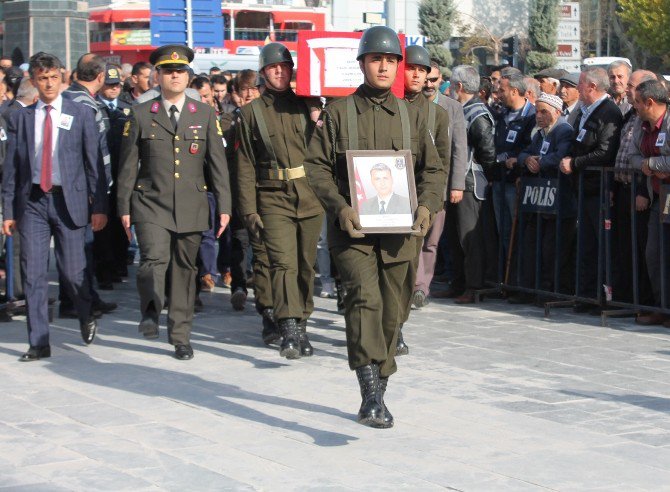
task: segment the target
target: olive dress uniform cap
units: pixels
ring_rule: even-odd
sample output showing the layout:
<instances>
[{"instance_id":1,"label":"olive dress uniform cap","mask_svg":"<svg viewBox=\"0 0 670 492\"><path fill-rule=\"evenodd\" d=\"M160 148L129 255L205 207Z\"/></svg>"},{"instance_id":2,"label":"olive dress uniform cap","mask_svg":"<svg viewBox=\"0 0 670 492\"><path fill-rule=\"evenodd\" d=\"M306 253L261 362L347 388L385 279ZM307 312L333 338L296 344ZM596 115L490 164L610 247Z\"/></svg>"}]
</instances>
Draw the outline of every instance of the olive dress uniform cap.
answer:
<instances>
[{"instance_id":1,"label":"olive dress uniform cap","mask_svg":"<svg viewBox=\"0 0 670 492\"><path fill-rule=\"evenodd\" d=\"M121 82L119 71L116 66L111 64L107 64L105 72L105 84L107 85L120 84Z\"/></svg>"},{"instance_id":2,"label":"olive dress uniform cap","mask_svg":"<svg viewBox=\"0 0 670 492\"><path fill-rule=\"evenodd\" d=\"M288 63L292 67L295 65L291 54L287 47L280 43L276 42L273 42L266 45L261 49L259 57L259 72L269 65L279 63Z\"/></svg>"},{"instance_id":3,"label":"olive dress uniform cap","mask_svg":"<svg viewBox=\"0 0 670 492\"><path fill-rule=\"evenodd\" d=\"M164 68L181 69L188 68L189 63L193 61L194 57L194 53L192 49L186 46L180 45L166 45L158 48L150 54L150 62L157 68Z\"/></svg>"},{"instance_id":4,"label":"olive dress uniform cap","mask_svg":"<svg viewBox=\"0 0 670 492\"><path fill-rule=\"evenodd\" d=\"M403 53L397 33L389 27L383 26L374 26L364 31L359 43L359 47L357 57L358 61L364 56L371 53L392 54L398 56L399 60L403 60Z\"/></svg>"},{"instance_id":5,"label":"olive dress uniform cap","mask_svg":"<svg viewBox=\"0 0 670 492\"><path fill-rule=\"evenodd\" d=\"M426 68L429 73L431 69L431 63L430 56L427 50L422 46L417 45L413 45L406 48L405 53L405 63L408 64L418 65L426 67Z\"/></svg>"}]
</instances>

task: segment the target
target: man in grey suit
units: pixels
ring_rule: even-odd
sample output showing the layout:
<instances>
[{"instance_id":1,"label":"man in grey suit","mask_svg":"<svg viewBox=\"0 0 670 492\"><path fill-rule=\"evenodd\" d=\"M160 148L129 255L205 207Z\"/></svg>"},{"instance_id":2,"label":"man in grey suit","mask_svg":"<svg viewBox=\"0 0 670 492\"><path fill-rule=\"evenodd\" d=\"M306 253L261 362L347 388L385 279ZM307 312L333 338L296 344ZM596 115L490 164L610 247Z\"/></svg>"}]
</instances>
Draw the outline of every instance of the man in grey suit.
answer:
<instances>
[{"instance_id":1,"label":"man in grey suit","mask_svg":"<svg viewBox=\"0 0 670 492\"><path fill-rule=\"evenodd\" d=\"M372 184L377 194L373 197L366 200L360 205L360 215L366 215L391 214L412 214L409 199L393 192L393 179L391 170L385 163L377 163L372 168L370 172Z\"/></svg>"},{"instance_id":2,"label":"man in grey suit","mask_svg":"<svg viewBox=\"0 0 670 492\"><path fill-rule=\"evenodd\" d=\"M102 229L107 221L107 190L99 178L104 171L102 161L98 159L99 143L93 110L64 98L60 94L62 82L62 63L55 56L39 52L30 59L30 77L39 93L38 103L12 113L8 130L8 148L2 184L4 212L3 231L10 236L17 226L21 239L21 269L23 274L30 348L19 360L32 361L50 356L48 312L48 263L51 235L55 240L55 255L67 292L74 301L79 319L82 338L87 345L93 341L97 328L95 319L91 315L91 297L88 282L84 272L86 261L84 249L86 228L89 220L94 231Z\"/></svg>"}]
</instances>

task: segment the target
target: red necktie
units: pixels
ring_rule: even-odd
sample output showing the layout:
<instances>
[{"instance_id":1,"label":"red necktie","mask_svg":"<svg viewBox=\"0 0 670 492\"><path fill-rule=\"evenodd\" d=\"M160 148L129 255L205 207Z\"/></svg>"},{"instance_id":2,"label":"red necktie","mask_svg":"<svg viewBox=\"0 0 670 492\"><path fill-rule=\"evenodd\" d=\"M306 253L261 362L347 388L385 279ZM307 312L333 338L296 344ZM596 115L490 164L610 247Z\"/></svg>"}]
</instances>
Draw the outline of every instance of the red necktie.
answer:
<instances>
[{"instance_id":1,"label":"red necktie","mask_svg":"<svg viewBox=\"0 0 670 492\"><path fill-rule=\"evenodd\" d=\"M43 139L42 154L41 167L40 188L46 193L50 191L52 187L52 121L50 115L50 111L52 108L49 104L44 107L46 112L43 130Z\"/></svg>"}]
</instances>

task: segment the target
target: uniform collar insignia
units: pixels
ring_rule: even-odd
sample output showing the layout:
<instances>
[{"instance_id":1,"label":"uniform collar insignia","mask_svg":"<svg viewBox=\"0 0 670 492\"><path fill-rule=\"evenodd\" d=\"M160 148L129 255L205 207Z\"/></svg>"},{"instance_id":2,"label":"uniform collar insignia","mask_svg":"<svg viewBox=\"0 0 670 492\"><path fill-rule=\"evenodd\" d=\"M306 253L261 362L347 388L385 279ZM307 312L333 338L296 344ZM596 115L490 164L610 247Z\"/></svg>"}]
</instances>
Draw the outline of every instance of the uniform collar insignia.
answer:
<instances>
[{"instance_id":1,"label":"uniform collar insignia","mask_svg":"<svg viewBox=\"0 0 670 492\"><path fill-rule=\"evenodd\" d=\"M154 113L158 113L160 105L159 106L159 102L154 102L151 107L151 112Z\"/></svg>"},{"instance_id":2,"label":"uniform collar insignia","mask_svg":"<svg viewBox=\"0 0 670 492\"><path fill-rule=\"evenodd\" d=\"M195 104L193 103L188 103L188 108L189 112L194 113L196 113L197 109Z\"/></svg>"}]
</instances>

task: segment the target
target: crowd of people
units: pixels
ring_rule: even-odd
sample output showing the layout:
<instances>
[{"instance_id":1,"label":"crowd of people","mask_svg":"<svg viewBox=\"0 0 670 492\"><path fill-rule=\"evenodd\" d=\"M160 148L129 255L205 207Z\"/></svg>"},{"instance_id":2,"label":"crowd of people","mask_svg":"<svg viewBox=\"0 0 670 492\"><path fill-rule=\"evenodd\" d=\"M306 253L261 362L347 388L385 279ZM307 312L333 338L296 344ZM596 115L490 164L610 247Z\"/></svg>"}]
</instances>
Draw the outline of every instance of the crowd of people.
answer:
<instances>
[{"instance_id":1,"label":"crowd of people","mask_svg":"<svg viewBox=\"0 0 670 492\"><path fill-rule=\"evenodd\" d=\"M50 357L48 306L48 259L52 235L59 276L59 316L78 319L85 344L94 341L100 317L117 307L99 296L125 279L139 252L137 280L141 314L138 331L146 338L159 338L160 312L167 307L168 339L180 361L194 358L190 335L194 310L204 309L199 296L219 284L228 287L233 310L244 311L252 286L262 340L289 360L313 355L307 330L315 293L335 300L345 319L349 367L356 372L361 389L360 423L381 429L393 426L393 418L383 399L390 376L396 371L395 357L410 352L401 329L412 313L436 298L453 298L457 304L474 303L479 289L506 284L508 303L546 302L554 292L580 297L573 309L598 313L605 305L597 303L604 207L613 239L613 299L654 307L662 304L659 196L670 173L669 87L664 78L617 61L606 69L590 67L577 74L551 68L528 77L514 67L496 68L483 77L475 66L453 66L448 77L422 46L401 47L395 31L376 26L363 32L357 57L365 82L349 97L329 99L296 97L294 61L286 46L271 42L261 49L258 71L192 73L193 50L173 44L156 49L148 61L129 66L107 64L96 54L83 55L70 75L55 56L37 52L26 67L11 67L11 60L0 59L0 157L3 161L3 233L13 239L15 299L25 299L30 349L20 358L24 362ZM361 204L352 196L347 155L355 151L411 151L415 197L394 204L392 171L385 163L374 164L369 174L378 196ZM521 178L534 176L557 181L557 211L518 220ZM361 224L361 216L402 214L412 212L412 227L405 233L368 233ZM670 325L662 312L641 312L637 323ZM599 168L612 168L611 195L603 201ZM404 98L390 91L397 76L404 80ZM447 289L430 290L441 279Z\"/></svg>"}]
</instances>

